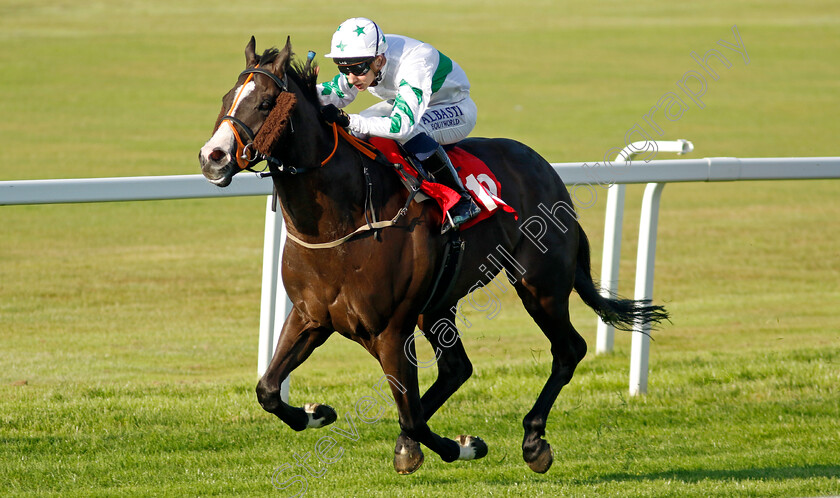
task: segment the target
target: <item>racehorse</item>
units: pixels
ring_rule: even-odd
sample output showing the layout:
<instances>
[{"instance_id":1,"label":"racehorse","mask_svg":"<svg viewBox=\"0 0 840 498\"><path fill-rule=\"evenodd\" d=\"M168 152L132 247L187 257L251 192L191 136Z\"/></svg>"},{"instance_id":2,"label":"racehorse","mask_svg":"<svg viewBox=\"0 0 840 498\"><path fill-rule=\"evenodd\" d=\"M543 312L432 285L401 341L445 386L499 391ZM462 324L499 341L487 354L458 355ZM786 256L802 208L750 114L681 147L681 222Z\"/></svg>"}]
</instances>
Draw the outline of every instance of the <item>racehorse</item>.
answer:
<instances>
[{"instance_id":1,"label":"racehorse","mask_svg":"<svg viewBox=\"0 0 840 498\"><path fill-rule=\"evenodd\" d=\"M245 48L246 68L224 99L212 138L202 147L199 156L203 175L216 186L227 187L235 174L265 158L289 236L282 258L282 279L293 307L284 324L272 361L255 389L260 405L297 431L325 426L336 420L335 410L324 404L289 405L281 399L280 383L335 331L363 346L379 363L388 380L397 407L401 432L396 441L394 467L401 474L413 473L423 462L422 444L448 462L481 458L488 450L480 437L441 438L426 422L470 376L473 369L455 325L458 300L504 271L525 307L551 344L552 370L532 409L524 416L523 458L532 470L546 473L553 460L550 445L543 439L549 410L587 351L586 343L569 320L569 298L573 289L606 322L626 331L636 322L655 324L668 317L664 308L640 301L601 296L590 274L590 246L575 213L565 185L546 160L524 144L508 139L469 138L456 145L485 162L502 186L501 196L519 215L501 212L459 233L462 248L460 271L433 303L429 298L439 281L451 235L441 235L442 211L431 202L412 202L412 189L405 187L392 167L376 160L348 134L320 120L316 66L309 57L305 62L294 57L288 37L284 49L271 48L258 56L253 36ZM436 351L438 377L421 398L414 342L415 324Z\"/></svg>"}]
</instances>

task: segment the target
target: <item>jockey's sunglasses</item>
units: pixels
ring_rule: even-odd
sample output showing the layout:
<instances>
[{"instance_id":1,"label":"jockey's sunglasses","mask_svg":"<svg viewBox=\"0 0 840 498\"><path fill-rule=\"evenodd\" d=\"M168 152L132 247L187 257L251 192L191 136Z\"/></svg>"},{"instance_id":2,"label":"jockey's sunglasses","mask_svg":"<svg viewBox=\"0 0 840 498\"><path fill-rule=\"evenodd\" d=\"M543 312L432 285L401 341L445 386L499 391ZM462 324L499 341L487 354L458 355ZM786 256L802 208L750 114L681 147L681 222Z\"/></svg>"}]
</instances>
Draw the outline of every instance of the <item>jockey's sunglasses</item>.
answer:
<instances>
[{"instance_id":1,"label":"jockey's sunglasses","mask_svg":"<svg viewBox=\"0 0 840 498\"><path fill-rule=\"evenodd\" d=\"M338 69L340 73L347 75L351 73L357 76L361 76L366 74L369 72L371 63L376 59L372 58L365 61L353 64L345 65L339 65Z\"/></svg>"}]
</instances>

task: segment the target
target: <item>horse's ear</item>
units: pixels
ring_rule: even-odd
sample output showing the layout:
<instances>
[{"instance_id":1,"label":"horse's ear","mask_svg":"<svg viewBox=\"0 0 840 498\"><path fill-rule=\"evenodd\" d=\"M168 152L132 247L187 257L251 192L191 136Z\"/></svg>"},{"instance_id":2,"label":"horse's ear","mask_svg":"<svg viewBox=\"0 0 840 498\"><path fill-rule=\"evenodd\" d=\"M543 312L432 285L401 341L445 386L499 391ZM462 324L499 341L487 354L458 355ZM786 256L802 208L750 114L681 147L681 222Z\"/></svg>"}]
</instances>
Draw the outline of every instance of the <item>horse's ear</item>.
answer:
<instances>
[{"instance_id":1,"label":"horse's ear","mask_svg":"<svg viewBox=\"0 0 840 498\"><path fill-rule=\"evenodd\" d=\"M250 39L250 40L245 49L246 63L246 67L256 66L258 59L255 50L256 45L254 35Z\"/></svg>"},{"instance_id":2,"label":"horse's ear","mask_svg":"<svg viewBox=\"0 0 840 498\"><path fill-rule=\"evenodd\" d=\"M279 75L285 73L285 69L291 59L292 53L292 48L290 40L290 36L287 36L286 43L284 47L280 52L274 63L272 68L274 73Z\"/></svg>"}]
</instances>

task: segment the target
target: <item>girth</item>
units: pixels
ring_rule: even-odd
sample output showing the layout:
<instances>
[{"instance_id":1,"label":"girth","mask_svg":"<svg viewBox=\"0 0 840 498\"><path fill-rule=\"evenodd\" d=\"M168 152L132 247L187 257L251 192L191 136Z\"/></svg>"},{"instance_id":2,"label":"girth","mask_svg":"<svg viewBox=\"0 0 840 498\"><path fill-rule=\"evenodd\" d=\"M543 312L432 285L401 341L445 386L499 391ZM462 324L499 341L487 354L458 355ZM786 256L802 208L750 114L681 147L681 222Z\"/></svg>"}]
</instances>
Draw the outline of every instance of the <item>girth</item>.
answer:
<instances>
[{"instance_id":1,"label":"girth","mask_svg":"<svg viewBox=\"0 0 840 498\"><path fill-rule=\"evenodd\" d=\"M460 231L456 229L448 231L448 239L445 246L441 264L438 270L428 298L421 311L422 314L438 311L457 280L461 270L464 250L465 246L465 242L460 236Z\"/></svg>"}]
</instances>

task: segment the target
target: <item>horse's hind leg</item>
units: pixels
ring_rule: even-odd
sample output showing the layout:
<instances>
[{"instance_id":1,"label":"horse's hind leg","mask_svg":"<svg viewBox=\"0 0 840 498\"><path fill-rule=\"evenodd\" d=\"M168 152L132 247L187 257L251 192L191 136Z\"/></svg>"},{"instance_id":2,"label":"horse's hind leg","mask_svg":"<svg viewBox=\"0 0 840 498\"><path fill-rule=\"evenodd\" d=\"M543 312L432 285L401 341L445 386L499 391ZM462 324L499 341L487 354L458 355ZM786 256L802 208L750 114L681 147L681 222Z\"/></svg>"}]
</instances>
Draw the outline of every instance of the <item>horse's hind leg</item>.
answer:
<instances>
[{"instance_id":1,"label":"horse's hind leg","mask_svg":"<svg viewBox=\"0 0 840 498\"><path fill-rule=\"evenodd\" d=\"M421 398L424 418L427 422L449 398L472 375L472 365L467 355L454 322L454 312L447 310L442 312L424 316L418 325L432 346L436 359L425 362L418 361L409 353L409 360L419 367L431 367L433 362L438 368L438 377ZM401 474L410 474L421 466L424 458L420 444L412 439L403 430L397 438L395 449L394 464L395 470Z\"/></svg>"},{"instance_id":2,"label":"horse's hind leg","mask_svg":"<svg viewBox=\"0 0 840 498\"><path fill-rule=\"evenodd\" d=\"M389 326L375 338L370 351L379 361L384 373L388 376L390 385L398 410L400 427L407 437L427 447L439 455L446 462L477 459L486 455L486 447L479 439L466 436L458 438L458 441L441 437L433 432L427 424L419 392L417 367L406 354L406 343L414 329L414 322L399 324L401 316L395 316ZM410 354L414 354L413 342L408 348Z\"/></svg>"},{"instance_id":3,"label":"horse's hind leg","mask_svg":"<svg viewBox=\"0 0 840 498\"><path fill-rule=\"evenodd\" d=\"M568 298L572 287L560 289L558 283L548 283L553 289L548 293L528 282L527 278L517 283L515 287L527 310L550 341L552 357L552 368L548 379L531 410L524 418L523 458L534 472L545 473L552 464L553 458L550 446L543 438L548 416L552 406L562 388L570 381L577 365L583 358L586 352L586 343L571 324L568 309ZM541 272L544 277L548 272Z\"/></svg>"}]
</instances>

